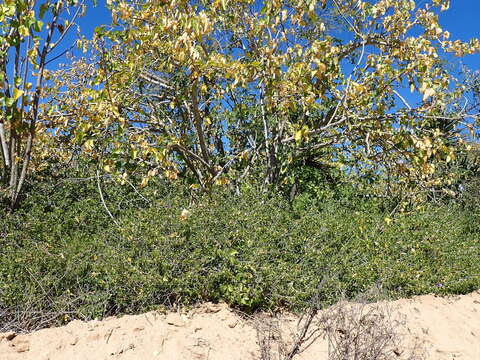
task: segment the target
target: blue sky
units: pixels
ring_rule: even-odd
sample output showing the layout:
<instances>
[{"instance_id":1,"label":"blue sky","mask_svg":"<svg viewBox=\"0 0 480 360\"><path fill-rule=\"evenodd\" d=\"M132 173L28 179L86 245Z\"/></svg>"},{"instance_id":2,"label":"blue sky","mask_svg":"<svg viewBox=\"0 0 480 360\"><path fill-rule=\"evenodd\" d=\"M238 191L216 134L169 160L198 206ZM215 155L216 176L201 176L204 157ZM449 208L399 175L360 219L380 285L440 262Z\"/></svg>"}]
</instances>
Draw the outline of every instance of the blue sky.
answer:
<instances>
[{"instance_id":1,"label":"blue sky","mask_svg":"<svg viewBox=\"0 0 480 360\"><path fill-rule=\"evenodd\" d=\"M451 34L451 40L458 39L465 41L472 39L470 38L480 37L480 25L479 21L480 15L480 1L476 0L452 0L451 5L449 10L441 14L440 18L440 22L444 29L449 31ZM475 71L476 70L480 69L480 55L475 55L467 56L461 61Z\"/></svg>"},{"instance_id":2,"label":"blue sky","mask_svg":"<svg viewBox=\"0 0 480 360\"><path fill-rule=\"evenodd\" d=\"M451 0L450 10L440 13L440 24L444 30L448 30L451 34L450 40L460 39L464 42L476 37L480 37L480 27L478 19L480 16L480 0ZM97 26L104 24L110 24L111 20L111 15L105 5L105 0L98 0L98 5L87 10L86 16L77 21L81 27L81 33L87 38L91 38L94 30ZM462 58L457 58L452 54L448 54L446 59L450 61L458 71L463 64L472 71L480 70L480 54L466 56ZM417 93L411 94L407 87L402 93L409 103L414 104L421 100L421 95ZM423 7L427 0L416 0L417 6ZM59 63L65 62L65 59L58 59ZM68 40L73 40L73 33ZM53 62L52 67L57 66Z\"/></svg>"},{"instance_id":3,"label":"blue sky","mask_svg":"<svg viewBox=\"0 0 480 360\"><path fill-rule=\"evenodd\" d=\"M480 0L451 0L451 5L449 10L441 14L440 21L443 28L451 33L451 39L460 39L465 41L475 37L480 37L480 27L479 23L480 13ZM86 16L79 21L83 33L87 38L91 37L96 26L103 24L109 24L111 20L110 13L105 7L105 0L99 0L96 8L92 7L88 9ZM469 67L474 70L480 69L480 55L474 55L463 58L462 62ZM417 0L417 4L421 4L427 2L424 0Z\"/></svg>"}]
</instances>

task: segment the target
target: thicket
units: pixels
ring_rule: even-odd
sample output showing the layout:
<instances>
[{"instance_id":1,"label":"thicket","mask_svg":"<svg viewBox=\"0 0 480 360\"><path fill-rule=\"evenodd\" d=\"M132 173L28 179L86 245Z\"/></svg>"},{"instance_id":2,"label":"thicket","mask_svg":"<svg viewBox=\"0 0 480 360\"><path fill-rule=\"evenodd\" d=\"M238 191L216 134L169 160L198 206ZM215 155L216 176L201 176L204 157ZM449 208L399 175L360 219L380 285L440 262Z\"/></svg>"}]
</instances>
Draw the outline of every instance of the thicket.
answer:
<instances>
[{"instance_id":1,"label":"thicket","mask_svg":"<svg viewBox=\"0 0 480 360\"><path fill-rule=\"evenodd\" d=\"M384 199L362 197L346 185L321 198L312 199L306 191L291 201L282 193L262 192L252 186L243 186L241 196L221 187L210 193L194 194L183 184L157 183L140 190L118 184L106 178L101 181L106 205L115 219L109 217L99 198L97 179L78 173L55 180L30 182L28 192L17 212L2 218L0 242L0 329L13 328L32 329L77 318L88 319L127 312L131 313L180 304L192 304L203 301L224 301L245 311L261 309L303 309L314 295L324 304L331 304L341 296L352 297L375 288L389 298L429 293L446 294L470 292L480 287L480 246L480 211L467 200L424 205L410 212L392 212L395 206ZM328 279L317 295L319 281Z\"/></svg>"}]
</instances>

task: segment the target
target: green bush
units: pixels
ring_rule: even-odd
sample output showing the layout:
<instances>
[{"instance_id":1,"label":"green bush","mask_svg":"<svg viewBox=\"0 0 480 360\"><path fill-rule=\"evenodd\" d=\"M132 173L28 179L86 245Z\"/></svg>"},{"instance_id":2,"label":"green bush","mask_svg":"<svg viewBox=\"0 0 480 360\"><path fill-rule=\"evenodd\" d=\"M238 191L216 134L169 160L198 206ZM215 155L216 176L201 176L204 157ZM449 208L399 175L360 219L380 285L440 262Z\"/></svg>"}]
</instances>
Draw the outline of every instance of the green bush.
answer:
<instances>
[{"instance_id":1,"label":"green bush","mask_svg":"<svg viewBox=\"0 0 480 360\"><path fill-rule=\"evenodd\" d=\"M317 293L324 304L332 303L341 295L351 297L377 286L392 298L430 293L444 294L468 292L480 288L479 215L451 204L432 206L412 214L400 214L390 219L377 203L363 199L333 199L296 206L278 195L245 190L240 197L219 189L210 194L187 196L180 185L170 187L159 184L143 191L147 201L131 188L106 183L104 187L107 203L118 224L108 217L99 199L95 181L44 186L43 190L27 198L21 210L1 220L0 257L0 312L4 326L29 328L62 322L74 318L87 319L121 313L135 313L159 307L208 301L225 301L235 307L248 311L279 308L300 309ZM188 209L190 217L182 219L182 209Z\"/></svg>"}]
</instances>

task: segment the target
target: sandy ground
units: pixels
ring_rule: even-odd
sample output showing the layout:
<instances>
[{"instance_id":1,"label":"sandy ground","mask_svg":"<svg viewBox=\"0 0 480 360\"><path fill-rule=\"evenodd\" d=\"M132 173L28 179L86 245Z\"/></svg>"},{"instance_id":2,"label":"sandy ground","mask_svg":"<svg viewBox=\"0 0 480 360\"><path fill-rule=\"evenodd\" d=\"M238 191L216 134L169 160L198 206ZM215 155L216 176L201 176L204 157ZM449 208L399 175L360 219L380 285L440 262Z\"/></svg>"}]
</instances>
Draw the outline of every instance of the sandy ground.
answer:
<instances>
[{"instance_id":1,"label":"sandy ground","mask_svg":"<svg viewBox=\"0 0 480 360\"><path fill-rule=\"evenodd\" d=\"M261 314L254 317L246 317L231 311L225 304L205 304L187 312L161 314L153 312L146 314L86 322L74 321L63 327L45 329L29 334L0 333L0 360L47 360L156 359L190 359L227 360L268 359L266 345L270 344L270 359L278 359L283 346L288 351L292 346L292 336L297 333L298 319L291 315L277 317ZM376 320L375 329L379 328L388 320L395 330L401 343L398 347L391 347L388 359L407 359L409 355L416 352L417 356L409 359L448 360L480 360L480 291L468 295L448 298L424 296L387 303L369 305L355 314L362 314L360 323L365 323L365 315L374 307L376 313L384 311ZM311 325L309 334L318 327L324 329L314 334L322 335L307 349L293 359L314 360L327 360L329 349L325 328L332 328L330 340L345 341L345 333L353 329L337 320L325 327L325 314L334 314L342 308L348 315L348 303L320 313ZM279 328L271 326L279 323ZM363 333L370 334L371 329Z\"/></svg>"}]
</instances>

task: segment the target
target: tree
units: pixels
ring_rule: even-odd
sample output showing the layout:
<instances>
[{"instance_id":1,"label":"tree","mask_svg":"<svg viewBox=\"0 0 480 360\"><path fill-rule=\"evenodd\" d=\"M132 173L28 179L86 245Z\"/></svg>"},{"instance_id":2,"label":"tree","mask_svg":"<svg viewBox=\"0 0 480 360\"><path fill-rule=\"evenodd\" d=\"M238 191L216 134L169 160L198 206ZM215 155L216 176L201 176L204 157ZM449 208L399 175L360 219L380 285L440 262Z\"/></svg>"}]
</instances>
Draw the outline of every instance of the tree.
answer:
<instances>
[{"instance_id":1,"label":"tree","mask_svg":"<svg viewBox=\"0 0 480 360\"><path fill-rule=\"evenodd\" d=\"M77 88L76 96L62 99L66 109L79 109L70 117L66 110L61 120L87 153L100 155L106 171L127 177L129 164L142 165L149 169L144 184L150 176L162 175L171 179L190 174L201 187L208 187L217 182L239 181L253 171L262 171L263 183L275 186L288 180L289 166L312 160L369 173L381 171L396 175L398 184L405 179L428 182L435 170L435 161L448 161L454 152L440 130L431 129L435 119L449 118L459 127L471 114L460 102L466 90L449 72L441 54L452 52L459 56L480 50L480 42L475 39L467 43L449 40L449 33L438 24L438 12L448 10L448 1L437 0L420 7L408 0L352 1L270 1L231 0L201 1L174 0L168 1L110 1L114 24L99 30L90 44L96 61L92 66L94 73L78 75L92 80L87 87Z\"/></svg>"},{"instance_id":2,"label":"tree","mask_svg":"<svg viewBox=\"0 0 480 360\"><path fill-rule=\"evenodd\" d=\"M29 165L34 154L34 141L37 133L45 131L45 127L41 120L42 115L42 103L44 91L45 75L47 66L66 52L55 53L67 34L73 27L78 16L82 14L85 9L83 1L69 0L48 1L41 3L35 0L5 0L0 5L0 82L1 86L0 123L0 136L1 150L0 172L2 185L0 190L8 199L12 208L17 204L18 197L24 184Z\"/></svg>"}]
</instances>

